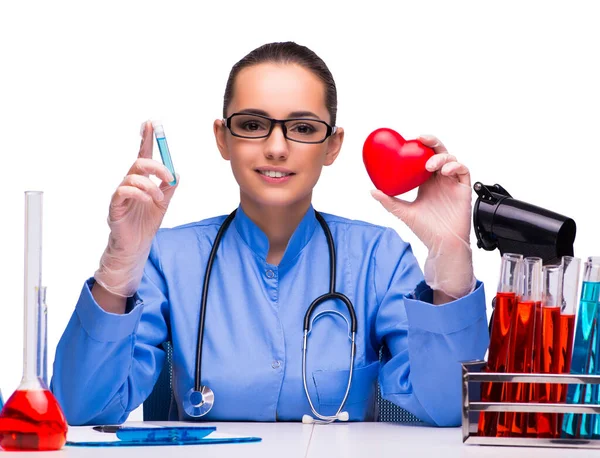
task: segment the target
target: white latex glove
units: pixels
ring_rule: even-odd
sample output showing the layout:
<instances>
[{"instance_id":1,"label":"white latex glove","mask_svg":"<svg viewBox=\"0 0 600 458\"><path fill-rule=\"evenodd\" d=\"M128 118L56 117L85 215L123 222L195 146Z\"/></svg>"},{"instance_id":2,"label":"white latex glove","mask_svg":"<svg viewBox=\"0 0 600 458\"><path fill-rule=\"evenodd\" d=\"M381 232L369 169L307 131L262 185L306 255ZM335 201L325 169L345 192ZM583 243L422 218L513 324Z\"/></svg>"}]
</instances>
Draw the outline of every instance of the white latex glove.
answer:
<instances>
[{"instance_id":1,"label":"white latex glove","mask_svg":"<svg viewBox=\"0 0 600 458\"><path fill-rule=\"evenodd\" d=\"M427 170L435 173L419 187L417 197L412 203L389 196L378 190L371 191L372 195L390 212L403 221L425 245L429 251L424 268L425 281L435 291L440 291L454 300L473 292L476 282L473 272L472 253L470 245L471 211L471 185L469 171L466 166L458 162L454 156L448 153L444 145L435 136L422 136L418 139L425 145L433 149L435 153L426 164Z\"/></svg>"},{"instance_id":2,"label":"white latex glove","mask_svg":"<svg viewBox=\"0 0 600 458\"><path fill-rule=\"evenodd\" d=\"M172 197L179 183L179 176L175 186L168 185L174 179L168 169L161 163L152 159L153 143L153 128L149 121L142 125L142 140L138 157L112 197L109 210L108 223L111 230L107 246L101 258L99 267L94 276L96 282L113 294L124 297L130 297L137 291L143 274L143 270L148 257L152 241L160 226ZM159 187L150 180L149 175L157 176L162 182Z\"/></svg>"}]
</instances>

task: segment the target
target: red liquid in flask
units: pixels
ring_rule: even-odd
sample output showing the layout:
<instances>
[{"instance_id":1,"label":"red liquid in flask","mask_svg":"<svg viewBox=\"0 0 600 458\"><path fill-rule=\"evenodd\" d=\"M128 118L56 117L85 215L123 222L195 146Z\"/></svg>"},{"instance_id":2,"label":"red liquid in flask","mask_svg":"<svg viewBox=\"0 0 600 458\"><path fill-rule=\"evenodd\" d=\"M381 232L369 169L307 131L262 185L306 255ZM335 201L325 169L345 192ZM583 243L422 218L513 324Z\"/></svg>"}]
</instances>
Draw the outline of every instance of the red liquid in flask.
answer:
<instances>
[{"instance_id":1,"label":"red liquid in flask","mask_svg":"<svg viewBox=\"0 0 600 458\"><path fill-rule=\"evenodd\" d=\"M66 442L67 422L60 407L52 393L45 389L35 389L33 390L18 390L9 398L0 414L0 447L8 451L35 450L39 451L58 450L62 448Z\"/></svg>"},{"instance_id":2,"label":"red liquid in flask","mask_svg":"<svg viewBox=\"0 0 600 458\"><path fill-rule=\"evenodd\" d=\"M506 372L506 367L508 355L509 343L510 318L513 310L516 304L516 294L513 292L497 292L492 327L491 337L486 372ZM498 414L497 412L481 412L478 427L478 435L483 436L495 436ZM483 402L500 402L503 384L488 382L482 384L482 391L481 398Z\"/></svg>"},{"instance_id":3,"label":"red liquid in flask","mask_svg":"<svg viewBox=\"0 0 600 458\"><path fill-rule=\"evenodd\" d=\"M534 301L524 301L518 303L513 314L509 345L507 372L524 373L531 372L533 353L535 314L536 305ZM499 412L497 436L523 436L526 430L527 415L519 412ZM503 387L502 402L526 402L529 397L529 384L523 383L505 383Z\"/></svg>"}]
</instances>

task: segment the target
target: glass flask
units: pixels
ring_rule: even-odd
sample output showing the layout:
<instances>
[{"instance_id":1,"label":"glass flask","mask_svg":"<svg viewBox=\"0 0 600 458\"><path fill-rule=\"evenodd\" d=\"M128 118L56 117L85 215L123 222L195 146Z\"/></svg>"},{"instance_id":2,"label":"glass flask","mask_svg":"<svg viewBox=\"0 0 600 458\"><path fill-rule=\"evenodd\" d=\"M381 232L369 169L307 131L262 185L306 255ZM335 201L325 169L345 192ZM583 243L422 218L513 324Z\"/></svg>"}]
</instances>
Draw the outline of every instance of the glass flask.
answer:
<instances>
[{"instance_id":1,"label":"glass flask","mask_svg":"<svg viewBox=\"0 0 600 458\"><path fill-rule=\"evenodd\" d=\"M7 451L30 450L57 450L62 448L66 442L67 424L63 413L53 394L48 389L46 377L46 317L45 288L41 286L42 210L43 192L29 191L25 193L25 260L24 311L24 352L23 375L20 385L8 400L0 413L0 447Z\"/></svg>"}]
</instances>

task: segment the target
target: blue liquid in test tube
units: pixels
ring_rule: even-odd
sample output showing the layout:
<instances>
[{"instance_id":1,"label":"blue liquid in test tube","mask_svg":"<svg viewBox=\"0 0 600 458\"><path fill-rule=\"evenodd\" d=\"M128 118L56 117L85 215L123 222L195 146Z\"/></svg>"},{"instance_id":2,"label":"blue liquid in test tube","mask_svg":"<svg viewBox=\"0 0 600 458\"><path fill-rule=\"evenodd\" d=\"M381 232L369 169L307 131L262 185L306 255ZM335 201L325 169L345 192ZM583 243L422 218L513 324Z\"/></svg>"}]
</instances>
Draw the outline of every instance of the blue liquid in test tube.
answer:
<instances>
[{"instance_id":1,"label":"blue liquid in test tube","mask_svg":"<svg viewBox=\"0 0 600 458\"><path fill-rule=\"evenodd\" d=\"M171 173L174 178L174 180L168 183L172 186L176 184L176 177L174 168L171 157L166 138L163 127L161 123L155 121L152 123L156 140L158 145L162 161L165 166Z\"/></svg>"},{"instance_id":2,"label":"blue liquid in test tube","mask_svg":"<svg viewBox=\"0 0 600 458\"><path fill-rule=\"evenodd\" d=\"M600 295L600 282L594 281L583 281L582 290L575 333L575 337L571 367L571 374L578 374L593 375L596 370L596 354L598 302ZM562 436L576 438L590 438L592 431L593 415L587 414L576 414L568 413L563 415ZM593 385L585 384L571 384L568 388L566 403L571 404L590 404L594 402ZM586 272L589 267L586 262Z\"/></svg>"}]
</instances>

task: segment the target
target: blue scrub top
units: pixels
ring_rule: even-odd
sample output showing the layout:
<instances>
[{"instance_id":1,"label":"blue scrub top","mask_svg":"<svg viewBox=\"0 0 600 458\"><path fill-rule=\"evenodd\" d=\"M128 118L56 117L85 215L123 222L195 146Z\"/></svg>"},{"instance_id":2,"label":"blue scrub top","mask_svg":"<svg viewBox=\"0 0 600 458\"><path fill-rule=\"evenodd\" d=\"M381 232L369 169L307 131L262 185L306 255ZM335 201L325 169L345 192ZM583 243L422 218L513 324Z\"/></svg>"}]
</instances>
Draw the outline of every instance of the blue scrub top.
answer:
<instances>
[{"instance_id":1,"label":"blue scrub top","mask_svg":"<svg viewBox=\"0 0 600 458\"><path fill-rule=\"evenodd\" d=\"M352 385L345 408L352 420L369 420L373 417L377 379L381 386L382 396L429 423L444 426L460 424L461 394L461 360L482 359L489 343L484 290L481 281L470 295L440 306L431 305L432 295L409 245L391 229L323 213L332 233L337 253L336 289L353 301L357 317L356 358ZM267 264L268 238L248 217L240 206L218 249L210 281L202 359L202 382L214 391L215 405L202 421L252 421L301 420L303 414L312 414L302 386L303 318L310 303L329 289L329 255L325 236L311 207L293 234L279 265ZM169 339L173 345L174 400L169 419L190 420L182 406L184 396L194 385L195 362L200 301L205 270L211 247L225 215L170 229L161 229L155 236L138 293L128 300L126 315L109 314L99 307L91 294L93 278L85 282L78 303L57 348L51 387L71 425L120 423L149 396L166 359L161 344ZM335 414L346 389L350 357L347 323L340 317L329 314L315 321L308 341L307 382L313 403L321 414ZM330 309L349 315L340 301L327 301L315 311Z\"/></svg>"}]
</instances>

